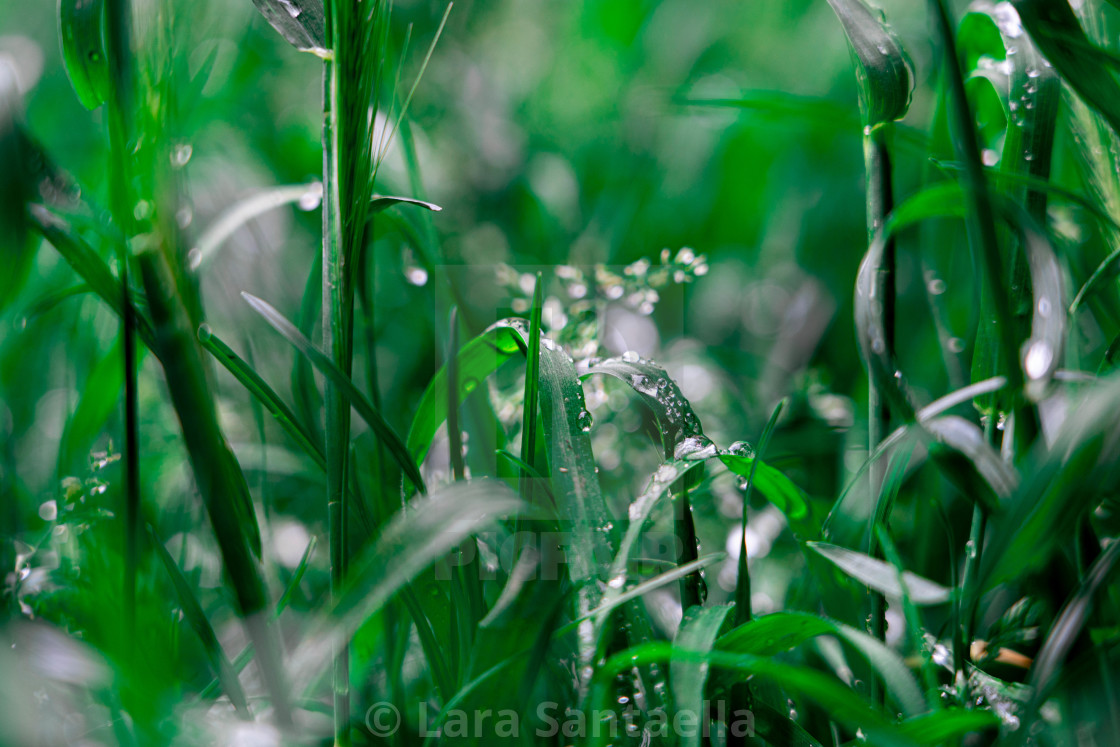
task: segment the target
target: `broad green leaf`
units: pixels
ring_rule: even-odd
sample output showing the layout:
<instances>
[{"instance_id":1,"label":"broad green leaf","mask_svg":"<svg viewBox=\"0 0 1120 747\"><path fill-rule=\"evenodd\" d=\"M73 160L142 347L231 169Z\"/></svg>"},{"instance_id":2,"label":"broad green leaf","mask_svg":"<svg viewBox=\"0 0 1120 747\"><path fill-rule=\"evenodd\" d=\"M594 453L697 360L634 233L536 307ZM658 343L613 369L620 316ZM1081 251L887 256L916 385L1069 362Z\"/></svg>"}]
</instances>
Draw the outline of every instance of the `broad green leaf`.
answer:
<instances>
[{"instance_id":1,"label":"broad green leaf","mask_svg":"<svg viewBox=\"0 0 1120 747\"><path fill-rule=\"evenodd\" d=\"M458 381L459 392L457 399L461 402L501 365L522 352L524 342L517 330L508 323L500 323L494 325L462 346L457 355ZM415 413L407 438L408 450L416 464L422 463L438 428L447 419L448 385L447 366L438 369L422 396Z\"/></svg>"},{"instance_id":2,"label":"broad green leaf","mask_svg":"<svg viewBox=\"0 0 1120 747\"><path fill-rule=\"evenodd\" d=\"M887 596L898 599L902 597L902 590L896 568L891 564L867 555L823 542L808 542L808 546L821 555L832 562L847 574ZM949 602L952 595L950 589L906 570L902 575L911 601L916 605L935 605Z\"/></svg>"},{"instance_id":3,"label":"broad green leaf","mask_svg":"<svg viewBox=\"0 0 1120 747\"><path fill-rule=\"evenodd\" d=\"M842 24L857 64L857 80L864 125L871 127L902 118L909 107L912 83L909 67L900 43L881 17L861 0L827 0Z\"/></svg>"},{"instance_id":4,"label":"broad green leaf","mask_svg":"<svg viewBox=\"0 0 1120 747\"><path fill-rule=\"evenodd\" d=\"M59 32L65 68L75 92L84 107L91 110L98 107L111 96L111 81L104 39L105 11L105 0L59 0Z\"/></svg>"},{"instance_id":5,"label":"broad green leaf","mask_svg":"<svg viewBox=\"0 0 1120 747\"><path fill-rule=\"evenodd\" d=\"M670 679L676 711L705 717L705 694L709 664L703 661L673 659L670 663ZM711 607L692 607L686 611L673 644L685 650L706 652L711 650L727 616L732 609L728 604ZM700 733L694 730L681 736L681 744L687 747L698 747L700 743Z\"/></svg>"},{"instance_id":6,"label":"broad green leaf","mask_svg":"<svg viewBox=\"0 0 1120 747\"><path fill-rule=\"evenodd\" d=\"M917 682L899 655L868 634L829 619L800 612L779 612L756 618L722 635L715 643L715 648L722 651L769 657L797 646L809 639L822 635L835 635L860 652L883 678L888 690L908 716L926 711L925 703ZM895 574L892 567L889 572Z\"/></svg>"},{"instance_id":7,"label":"broad green leaf","mask_svg":"<svg viewBox=\"0 0 1120 747\"><path fill-rule=\"evenodd\" d=\"M404 474L422 494L427 489L418 468L401 439L383 417L345 375L290 322L268 303L243 291L243 296L250 305L340 390L343 395L377 435L397 462Z\"/></svg>"},{"instance_id":8,"label":"broad green leaf","mask_svg":"<svg viewBox=\"0 0 1120 747\"><path fill-rule=\"evenodd\" d=\"M329 45L325 32L323 0L253 0L254 4L270 25L290 43L301 51L309 51L321 56L326 56Z\"/></svg>"}]
</instances>

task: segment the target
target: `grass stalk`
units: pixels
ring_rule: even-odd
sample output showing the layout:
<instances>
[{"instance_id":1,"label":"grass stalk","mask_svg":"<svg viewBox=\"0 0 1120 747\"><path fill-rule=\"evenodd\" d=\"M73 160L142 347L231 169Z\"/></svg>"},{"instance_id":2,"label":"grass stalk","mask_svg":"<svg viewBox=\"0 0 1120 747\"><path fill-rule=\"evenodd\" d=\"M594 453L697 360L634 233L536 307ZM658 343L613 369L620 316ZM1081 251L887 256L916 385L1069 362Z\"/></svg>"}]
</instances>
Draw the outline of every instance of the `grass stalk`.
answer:
<instances>
[{"instance_id":1,"label":"grass stalk","mask_svg":"<svg viewBox=\"0 0 1120 747\"><path fill-rule=\"evenodd\" d=\"M134 98L131 44L131 12L129 0L106 0L106 49L111 78L113 95L108 103L111 205L114 220L124 239L117 247L122 302L122 342L125 398L124 405L124 555L125 559L123 607L126 612L122 617L124 649L129 651L136 632L135 604L141 534L137 378L136 363L136 316L131 297L130 260L127 238L135 234L132 208L130 155L128 149L132 103Z\"/></svg>"},{"instance_id":2,"label":"grass stalk","mask_svg":"<svg viewBox=\"0 0 1120 747\"><path fill-rule=\"evenodd\" d=\"M864 152L866 179L866 199L868 236L870 242L884 224L893 207L892 167L886 125L867 126L864 131ZM889 351L893 351L895 346L896 268L896 245L893 237L887 241L876 281L883 310L884 341ZM880 390L873 371L869 367L868 380L868 451L873 454L890 430L890 412L886 397ZM880 593L871 590L871 632L878 640L885 640L885 601ZM883 460L873 460L869 469L869 495L876 504L885 480L885 464ZM878 676L872 676L870 683L873 700L881 706L884 694ZM868 541L873 544L874 525L868 529ZM872 508L869 518L873 525L876 511Z\"/></svg>"}]
</instances>

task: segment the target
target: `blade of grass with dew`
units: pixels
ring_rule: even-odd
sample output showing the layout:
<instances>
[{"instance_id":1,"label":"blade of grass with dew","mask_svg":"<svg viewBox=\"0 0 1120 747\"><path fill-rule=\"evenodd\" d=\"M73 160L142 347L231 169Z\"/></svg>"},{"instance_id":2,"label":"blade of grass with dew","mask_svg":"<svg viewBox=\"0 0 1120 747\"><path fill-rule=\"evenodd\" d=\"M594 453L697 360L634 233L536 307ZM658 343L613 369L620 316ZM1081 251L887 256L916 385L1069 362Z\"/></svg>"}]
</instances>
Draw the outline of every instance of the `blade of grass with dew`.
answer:
<instances>
[{"instance_id":1,"label":"blade of grass with dew","mask_svg":"<svg viewBox=\"0 0 1120 747\"><path fill-rule=\"evenodd\" d=\"M680 712L706 717L706 688L708 677L708 666L706 662L674 659L670 661L670 680L675 708ZM710 607L693 607L686 610L674 640L674 646L691 651L710 651L732 608L729 604ZM700 731L690 730L681 735L681 744L685 747L700 747Z\"/></svg>"},{"instance_id":2,"label":"blade of grass with dew","mask_svg":"<svg viewBox=\"0 0 1120 747\"><path fill-rule=\"evenodd\" d=\"M286 40L300 51L311 52L321 57L329 56L328 46L330 41L327 37L324 0L253 0L255 6L272 27Z\"/></svg>"},{"instance_id":3,"label":"blade of grass with dew","mask_svg":"<svg viewBox=\"0 0 1120 747\"><path fill-rule=\"evenodd\" d=\"M259 554L259 533L245 480L220 428L209 387L202 350L193 331L187 327L187 312L180 302L171 273L162 254L149 250L139 254L138 261L151 308L155 335L155 348L163 365L172 402L178 415L189 458L221 551L227 573L235 593L237 611L244 620L257 651L263 678L270 692L280 722L287 721L287 702L286 686L281 670L279 642L269 621L262 616L268 598L253 549Z\"/></svg>"},{"instance_id":4,"label":"blade of grass with dew","mask_svg":"<svg viewBox=\"0 0 1120 747\"><path fill-rule=\"evenodd\" d=\"M602 564L615 555L616 540L610 515L601 491L589 434L588 419L583 389L571 357L546 337L540 343L540 404L544 439L550 467L553 492L558 502L558 514L572 533L566 554L569 579L576 585L577 614L583 615L598 606L603 594L593 581L599 577ZM580 672L591 666L596 652L596 638L591 624L581 627L578 637ZM578 688L582 694L589 684L581 674Z\"/></svg>"},{"instance_id":5,"label":"blade of grass with dew","mask_svg":"<svg viewBox=\"0 0 1120 747\"><path fill-rule=\"evenodd\" d=\"M241 293L248 303L278 332L317 368L335 385L346 400L369 425L385 445L405 475L422 494L426 489L418 468L401 439L383 417L345 375L290 322L268 303L248 293Z\"/></svg>"},{"instance_id":6,"label":"blade of grass with dew","mask_svg":"<svg viewBox=\"0 0 1120 747\"><path fill-rule=\"evenodd\" d=\"M320 206L323 187L318 181L312 183L278 186L262 190L232 205L222 212L200 235L188 255L191 270L196 270L209 261L232 235L246 224L267 212L286 205L295 204L303 210L313 210Z\"/></svg>"},{"instance_id":7,"label":"blade of grass with dew","mask_svg":"<svg viewBox=\"0 0 1120 747\"><path fill-rule=\"evenodd\" d=\"M957 40L967 69L972 72L970 82L974 89L985 80L994 92L1004 123L1004 135L998 169L1001 175L1027 175L1044 182L1048 179L1056 128L1060 86L1059 78L1023 31L1018 15L1011 5L1004 3L994 5L985 2L975 4L962 20ZM1015 318L1015 337L1025 337L1031 307L1027 250L1013 244L1005 232L1000 233L1009 254L1011 305ZM1000 374L998 325L981 325L973 362L973 381ZM1025 202L1027 212L1035 222L1045 225L1047 192L1028 188L1014 190L1013 198ZM1014 403L997 403L993 396L976 402L981 411L991 415L998 410L1009 411ZM981 294L981 318L991 318L996 312L986 285ZM1029 430L1022 435L1028 439L1033 437Z\"/></svg>"},{"instance_id":8,"label":"blade of grass with dew","mask_svg":"<svg viewBox=\"0 0 1120 747\"><path fill-rule=\"evenodd\" d=\"M112 85L104 39L105 7L103 0L59 0L58 8L59 32L65 69L79 100L86 109L94 110L110 98Z\"/></svg>"},{"instance_id":9,"label":"blade of grass with dew","mask_svg":"<svg viewBox=\"0 0 1120 747\"><path fill-rule=\"evenodd\" d=\"M244 692L236 671L221 646L210 622L189 583L152 527L148 524L147 529L150 541L173 584L184 618L194 630L202 645L213 670L239 717L248 720L252 719Z\"/></svg>"},{"instance_id":10,"label":"blade of grass with dew","mask_svg":"<svg viewBox=\"0 0 1120 747\"><path fill-rule=\"evenodd\" d=\"M1042 0L1013 0L1012 4L1034 42L1067 84L1104 117L1115 132L1120 133L1120 87L1109 68L1116 63L1089 40L1068 3Z\"/></svg>"},{"instance_id":11,"label":"blade of grass with dew","mask_svg":"<svg viewBox=\"0 0 1120 747\"><path fill-rule=\"evenodd\" d=\"M242 359L211 330L209 324L200 326L198 337L203 348L208 352L248 390L253 396L274 418L280 426L319 467L325 469L325 461L323 451L313 434L307 430L274 390L267 384L253 368Z\"/></svg>"},{"instance_id":12,"label":"blade of grass with dew","mask_svg":"<svg viewBox=\"0 0 1120 747\"><path fill-rule=\"evenodd\" d=\"M873 636L827 618L800 612L778 612L762 616L735 628L716 639L714 648L724 652L769 656L793 648L810 639L822 635L835 635L867 659L876 672L883 677L888 692L907 716L914 716L927 710L917 682L899 655Z\"/></svg>"},{"instance_id":13,"label":"blade of grass with dew","mask_svg":"<svg viewBox=\"0 0 1120 747\"><path fill-rule=\"evenodd\" d=\"M810 542L806 545L833 563L851 577L891 598L901 598L902 590L895 567L889 563L855 551L822 542ZM916 605L926 606L943 604L949 602L952 596L952 590L906 570L902 575L911 601Z\"/></svg>"},{"instance_id":14,"label":"blade of grass with dew","mask_svg":"<svg viewBox=\"0 0 1120 747\"><path fill-rule=\"evenodd\" d=\"M1022 372L1018 364L1013 312L1008 289L1003 285L1004 263L1000 252L995 220L996 216L974 128L975 120L966 94L960 59L947 6L943 0L929 0L938 42L943 50L943 73L950 106L950 132L958 159L965 167L963 183L967 206L966 226L971 250L983 268L984 288L991 300L992 315L981 320L983 325L997 327L999 355L1009 381L1011 394L1017 400L1021 395L1023 381ZM1023 417L1020 426L1029 429L1038 419ZM1016 410L1023 415L1034 415L1033 410Z\"/></svg>"}]
</instances>

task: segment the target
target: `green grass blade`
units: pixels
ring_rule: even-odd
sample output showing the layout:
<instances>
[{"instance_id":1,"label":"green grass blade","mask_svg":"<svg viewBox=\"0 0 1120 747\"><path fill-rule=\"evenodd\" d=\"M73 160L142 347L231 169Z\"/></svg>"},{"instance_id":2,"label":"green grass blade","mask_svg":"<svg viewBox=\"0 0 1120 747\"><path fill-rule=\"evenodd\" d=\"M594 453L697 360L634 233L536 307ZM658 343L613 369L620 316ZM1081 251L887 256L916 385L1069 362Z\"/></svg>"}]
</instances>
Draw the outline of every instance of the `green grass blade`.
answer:
<instances>
[{"instance_id":1,"label":"green grass blade","mask_svg":"<svg viewBox=\"0 0 1120 747\"><path fill-rule=\"evenodd\" d=\"M891 564L867 555L823 542L810 542L806 544L816 552L833 563L851 577L887 596L898 599L902 597L903 593L896 568ZM923 606L943 604L951 600L952 595L951 590L911 572L905 571L903 577L910 599L914 604Z\"/></svg>"},{"instance_id":2,"label":"green grass blade","mask_svg":"<svg viewBox=\"0 0 1120 747\"><path fill-rule=\"evenodd\" d=\"M251 366L242 359L211 330L209 326L204 324L200 327L198 336L201 344L226 370L230 372L275 419L280 426L320 468L325 469L325 460L323 452L314 435L305 428L279 396L259 375Z\"/></svg>"},{"instance_id":3,"label":"green grass blade","mask_svg":"<svg viewBox=\"0 0 1120 747\"><path fill-rule=\"evenodd\" d=\"M105 5L103 0L59 0L59 33L66 72L79 100L86 109L94 110L110 98L112 85L103 34L105 23Z\"/></svg>"},{"instance_id":4,"label":"green grass blade","mask_svg":"<svg viewBox=\"0 0 1120 747\"><path fill-rule=\"evenodd\" d=\"M706 652L712 649L725 620L732 609L728 604L712 607L692 607L686 611L673 644L685 650ZM673 659L670 663L670 678L675 706L679 712L705 715L705 694L708 677L708 664L702 661ZM700 747L700 734L698 730L691 730L682 735L680 744L684 747Z\"/></svg>"},{"instance_id":5,"label":"green grass blade","mask_svg":"<svg viewBox=\"0 0 1120 747\"><path fill-rule=\"evenodd\" d=\"M247 302L276 330L332 382L382 441L405 475L421 493L426 491L425 484L417 466L404 443L384 418L331 360L321 352L289 321L268 303L248 293L241 293Z\"/></svg>"},{"instance_id":6,"label":"green grass blade","mask_svg":"<svg viewBox=\"0 0 1120 747\"><path fill-rule=\"evenodd\" d=\"M742 538L740 542L738 570L735 592L735 610L734 621L737 626L751 619L751 590L748 560L748 549L746 545L748 524L748 508L753 491L759 464L775 428L785 403L783 399L775 407L759 439L759 446L749 470L743 495L743 506L740 526Z\"/></svg>"},{"instance_id":7,"label":"green grass blade","mask_svg":"<svg viewBox=\"0 0 1120 747\"><path fill-rule=\"evenodd\" d=\"M538 404L540 385L540 360L541 318L543 303L543 283L541 274L537 273L534 290L530 321L522 416L522 432L520 458L523 463L533 467L537 441ZM522 499L532 504L532 484L529 472L524 471L520 483Z\"/></svg>"},{"instance_id":8,"label":"green grass blade","mask_svg":"<svg viewBox=\"0 0 1120 747\"><path fill-rule=\"evenodd\" d=\"M191 625L203 646L212 669L217 677L239 716L247 721L252 718L237 672L225 653L207 617L190 585L154 530L149 524L147 530L152 544L172 582L186 621Z\"/></svg>"},{"instance_id":9,"label":"green grass blade","mask_svg":"<svg viewBox=\"0 0 1120 747\"><path fill-rule=\"evenodd\" d=\"M889 692L907 715L915 715L925 711L925 702L917 682L901 658L894 652L872 636L827 618L799 612L779 612L759 617L731 630L716 641L715 648L721 651L768 656L793 648L810 639L822 635L835 635L861 653L883 679ZM892 567L888 573L895 574Z\"/></svg>"}]
</instances>

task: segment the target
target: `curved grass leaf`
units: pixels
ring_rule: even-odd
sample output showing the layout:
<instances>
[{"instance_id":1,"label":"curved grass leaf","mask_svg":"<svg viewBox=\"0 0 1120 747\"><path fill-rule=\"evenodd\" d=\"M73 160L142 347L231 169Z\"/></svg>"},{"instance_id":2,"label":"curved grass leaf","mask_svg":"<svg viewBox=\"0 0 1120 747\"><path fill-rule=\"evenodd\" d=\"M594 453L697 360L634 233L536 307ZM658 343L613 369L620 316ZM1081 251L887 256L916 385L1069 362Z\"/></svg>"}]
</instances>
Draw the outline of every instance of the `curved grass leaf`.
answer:
<instances>
[{"instance_id":1,"label":"curved grass leaf","mask_svg":"<svg viewBox=\"0 0 1120 747\"><path fill-rule=\"evenodd\" d=\"M770 656L797 646L809 639L822 635L836 635L862 654L882 677L889 691L907 715L914 715L925 711L925 702L917 682L901 658L884 644L866 633L826 618L799 612L779 612L756 618L735 628L722 636L715 643L715 648L721 651L762 656ZM888 573L897 579L894 569L889 567Z\"/></svg>"},{"instance_id":2,"label":"curved grass leaf","mask_svg":"<svg viewBox=\"0 0 1120 747\"><path fill-rule=\"evenodd\" d=\"M370 203L369 214L370 217L391 207L398 205L412 205L422 207L433 212L441 212L443 208L433 203L419 199L396 196L388 196L374 195L371 199Z\"/></svg>"},{"instance_id":3,"label":"curved grass leaf","mask_svg":"<svg viewBox=\"0 0 1120 747\"><path fill-rule=\"evenodd\" d=\"M150 524L147 528L150 540L174 587L185 618L194 630L201 643L213 670L239 716L244 719L251 719L246 698L239 679L237 671L224 652L214 630L190 585L158 536Z\"/></svg>"},{"instance_id":4,"label":"curved grass leaf","mask_svg":"<svg viewBox=\"0 0 1120 747\"><path fill-rule=\"evenodd\" d=\"M301 51L309 51L321 56L326 56L328 44L326 37L323 0L253 0L254 4L270 25L290 43Z\"/></svg>"},{"instance_id":5,"label":"curved grass leaf","mask_svg":"<svg viewBox=\"0 0 1120 747\"><path fill-rule=\"evenodd\" d=\"M903 595L903 590L899 581L897 569L891 564L864 554L823 542L808 542L808 546L833 563L851 577L889 597L900 599ZM950 589L911 572L904 570L902 580L905 584L911 601L916 605L935 605L949 602L952 595Z\"/></svg>"},{"instance_id":6,"label":"curved grass leaf","mask_svg":"<svg viewBox=\"0 0 1120 747\"><path fill-rule=\"evenodd\" d=\"M317 208L322 198L322 184L317 181L305 184L287 185L265 189L234 204L221 213L199 237L189 255L190 269L197 269L211 258L228 238L250 221L271 210L289 204L298 204L301 209L310 210Z\"/></svg>"},{"instance_id":7,"label":"curved grass leaf","mask_svg":"<svg viewBox=\"0 0 1120 747\"><path fill-rule=\"evenodd\" d=\"M659 663L676 659L680 661L691 660L708 662L711 667L741 672L775 684L816 702L838 721L863 732L872 744L903 747L919 743L905 734L853 691L829 676L810 668L782 663L774 660L753 655L716 650L705 652L692 652L659 642L646 644L620 652L609 658L595 674L596 691L599 697L594 701L598 708L605 706L610 684L618 674L640 664ZM601 731L600 739L592 744L603 744Z\"/></svg>"},{"instance_id":8,"label":"curved grass leaf","mask_svg":"<svg viewBox=\"0 0 1120 747\"><path fill-rule=\"evenodd\" d=\"M242 295L253 308L336 386L384 444L399 466L404 474L421 493L426 491L425 484L417 466L401 439L383 417L345 375L293 325L268 303L243 291Z\"/></svg>"},{"instance_id":9,"label":"curved grass leaf","mask_svg":"<svg viewBox=\"0 0 1120 747\"><path fill-rule=\"evenodd\" d=\"M203 347L253 395L276 420L280 426L320 468L325 469L325 459L322 449L313 435L303 427L294 414L271 387L205 324L200 327L198 337Z\"/></svg>"},{"instance_id":10,"label":"curved grass leaf","mask_svg":"<svg viewBox=\"0 0 1120 747\"><path fill-rule=\"evenodd\" d=\"M857 62L857 78L864 125L871 127L902 118L909 107L911 88L910 70L900 43L881 18L861 0L827 0L843 26Z\"/></svg>"},{"instance_id":11,"label":"curved grass leaf","mask_svg":"<svg viewBox=\"0 0 1120 747\"><path fill-rule=\"evenodd\" d=\"M103 33L105 22L105 4L103 0L59 0L59 31L65 68L78 99L86 109L94 110L110 98L111 92L111 81Z\"/></svg>"}]
</instances>

